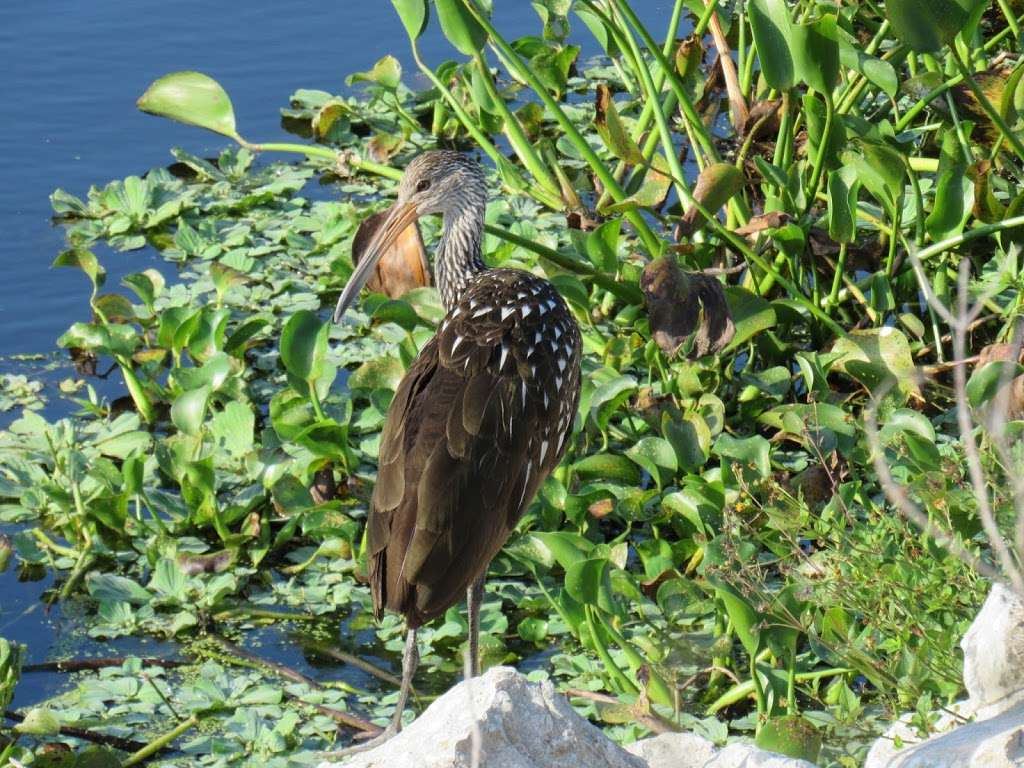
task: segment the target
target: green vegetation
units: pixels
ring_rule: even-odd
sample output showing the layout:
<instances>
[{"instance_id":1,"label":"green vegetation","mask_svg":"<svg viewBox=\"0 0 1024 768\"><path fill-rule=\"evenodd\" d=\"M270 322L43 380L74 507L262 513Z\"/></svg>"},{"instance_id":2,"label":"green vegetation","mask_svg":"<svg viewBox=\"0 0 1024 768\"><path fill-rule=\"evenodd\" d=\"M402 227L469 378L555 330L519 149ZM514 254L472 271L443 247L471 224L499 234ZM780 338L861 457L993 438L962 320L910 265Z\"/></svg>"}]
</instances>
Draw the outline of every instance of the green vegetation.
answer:
<instances>
[{"instance_id":1,"label":"green vegetation","mask_svg":"<svg viewBox=\"0 0 1024 768\"><path fill-rule=\"evenodd\" d=\"M360 220L384 205L404 164L419 151L441 144L483 153L502 192L488 207L487 262L539 271L554 281L583 326L585 382L575 435L566 457L493 565L483 616L483 653L489 663L529 661L533 677L551 677L583 712L621 741L666 728L692 728L717 741L739 736L828 765L857 766L867 745L899 711L918 711L921 724L960 693L959 639L995 573L1015 574L1014 509L1019 421L975 427L968 409L1024 411L1024 386L1004 387L1018 373L1024 212L1024 65L1018 65L1020 4L957 0L676 2L666 30L646 30L625 0L536 0L543 35L507 41L476 0L392 1L429 89L414 92L393 56L350 78L359 97L298 90L282 113L298 143L260 144L241 137L227 93L201 73L168 74L141 96L139 108L221 133L233 141L212 161L174 149L175 164L91 189L85 201L59 189L51 198L69 243L53 264L80 269L88 283L83 315L59 340L83 371L114 369L124 382L124 397L101 399L87 376L61 385L79 413L50 422L37 381L5 376L0 407L25 409L0 438L0 562L58 574L49 599L78 606L92 637L146 636L176 641L181 667L133 658L76 676L74 684L0 735L0 755L36 765L131 765L149 758L207 766L316 764L319 752L386 721L395 702L394 679L365 657L397 664L402 632L395 616L374 625L362 573L363 519L374 476L379 430L396 384L443 314L436 292L424 287L397 299L365 295L344 326L329 325L329 311L352 268L350 245ZM692 359L693 337L669 354L656 341L639 279L648 261L662 256L722 280L735 333L722 353ZM466 626L462 610L421 630L420 707L458 677ZM273 662L258 642L263 626L278 626L311 658L326 659L339 642L354 677L317 683ZM110 290L98 255L153 247L180 269L174 282L147 268ZM459 54L433 70L421 62L416 42L427 24L439 24ZM7 702L18 679L19 650L0 639L0 702ZM51 746L61 726L114 737L64 755ZM587 28L606 55L589 61L566 42L570 24ZM273 160L270 151L301 153L303 160Z\"/></svg>"}]
</instances>

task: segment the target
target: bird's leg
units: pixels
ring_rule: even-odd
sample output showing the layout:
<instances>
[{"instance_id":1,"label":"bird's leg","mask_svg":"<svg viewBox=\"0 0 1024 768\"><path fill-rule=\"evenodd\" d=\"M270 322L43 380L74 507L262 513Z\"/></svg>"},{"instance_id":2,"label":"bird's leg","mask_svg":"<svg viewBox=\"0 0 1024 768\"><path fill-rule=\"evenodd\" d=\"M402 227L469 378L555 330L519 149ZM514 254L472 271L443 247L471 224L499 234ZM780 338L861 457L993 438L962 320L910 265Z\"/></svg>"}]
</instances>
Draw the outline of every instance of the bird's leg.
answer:
<instances>
[{"instance_id":1,"label":"bird's leg","mask_svg":"<svg viewBox=\"0 0 1024 768\"><path fill-rule=\"evenodd\" d=\"M416 640L416 629L409 628L407 633L402 665L402 677L396 709L391 723L381 733L365 742L351 746L345 749L329 753L330 757L335 758L343 757L370 750L384 743L399 733L402 727L402 717L407 704L412 685L412 680L419 663L419 655Z\"/></svg>"},{"instance_id":2,"label":"bird's leg","mask_svg":"<svg viewBox=\"0 0 1024 768\"><path fill-rule=\"evenodd\" d=\"M467 673L470 678L480 675L479 655L480 609L483 601L486 571L485 573L476 579L467 590L467 603L469 619L469 653L470 657Z\"/></svg>"},{"instance_id":3,"label":"bird's leg","mask_svg":"<svg viewBox=\"0 0 1024 768\"><path fill-rule=\"evenodd\" d=\"M400 732L402 725L402 719L412 685L412 680L420 661L416 639L416 629L410 628L407 633L402 665L403 670L398 702L391 726L388 730L392 730L394 734Z\"/></svg>"}]
</instances>

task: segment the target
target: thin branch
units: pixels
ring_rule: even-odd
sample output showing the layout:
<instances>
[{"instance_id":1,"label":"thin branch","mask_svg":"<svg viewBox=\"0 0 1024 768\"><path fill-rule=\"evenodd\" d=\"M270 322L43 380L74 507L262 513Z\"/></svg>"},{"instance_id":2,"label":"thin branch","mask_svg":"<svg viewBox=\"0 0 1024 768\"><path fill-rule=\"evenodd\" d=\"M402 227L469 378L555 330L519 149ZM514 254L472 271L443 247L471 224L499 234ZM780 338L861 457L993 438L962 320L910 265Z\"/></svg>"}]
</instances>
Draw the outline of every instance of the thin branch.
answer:
<instances>
[{"instance_id":1,"label":"thin branch","mask_svg":"<svg viewBox=\"0 0 1024 768\"><path fill-rule=\"evenodd\" d=\"M70 726L61 725L59 731L60 735L111 747L128 752L135 752L148 746L144 743ZM20 723L25 720L25 716L13 711L7 710L2 713L4 718Z\"/></svg>"}]
</instances>

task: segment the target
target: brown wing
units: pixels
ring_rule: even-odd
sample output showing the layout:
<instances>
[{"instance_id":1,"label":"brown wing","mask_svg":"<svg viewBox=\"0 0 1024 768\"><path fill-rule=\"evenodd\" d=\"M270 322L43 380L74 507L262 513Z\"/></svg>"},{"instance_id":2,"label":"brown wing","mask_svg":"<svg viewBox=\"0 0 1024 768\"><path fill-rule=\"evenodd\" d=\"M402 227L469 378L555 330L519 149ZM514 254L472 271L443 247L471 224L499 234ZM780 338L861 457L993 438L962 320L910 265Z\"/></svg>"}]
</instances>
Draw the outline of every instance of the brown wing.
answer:
<instances>
[{"instance_id":1,"label":"brown wing","mask_svg":"<svg viewBox=\"0 0 1024 768\"><path fill-rule=\"evenodd\" d=\"M442 323L439 333L424 347L400 385L388 413L381 440L378 476L369 517L368 546L370 576L376 614L386 608L403 613L413 628L436 617L461 598L467 586L486 569L542 483L562 458L578 404L580 345L578 329L563 301L547 282L519 270L491 270L476 278L463 292L459 302Z\"/></svg>"}]
</instances>

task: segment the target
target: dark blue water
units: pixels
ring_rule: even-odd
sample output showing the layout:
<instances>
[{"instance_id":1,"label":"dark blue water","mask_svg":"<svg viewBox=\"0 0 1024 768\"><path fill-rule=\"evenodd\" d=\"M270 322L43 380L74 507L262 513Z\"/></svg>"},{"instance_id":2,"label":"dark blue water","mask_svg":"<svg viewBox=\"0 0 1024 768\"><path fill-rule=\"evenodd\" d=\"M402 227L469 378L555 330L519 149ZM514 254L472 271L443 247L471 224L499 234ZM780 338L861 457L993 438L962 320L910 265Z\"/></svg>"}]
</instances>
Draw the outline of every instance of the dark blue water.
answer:
<instances>
[{"instance_id":1,"label":"dark blue water","mask_svg":"<svg viewBox=\"0 0 1024 768\"><path fill-rule=\"evenodd\" d=\"M232 97L241 134L254 141L294 140L280 126L279 110L298 87L345 92L345 75L368 68L387 52L400 58L410 87L424 87L409 56L406 36L388 0L201 2L197 0L45 0L35 3L6 3L0 28L0 306L0 369L10 369L10 355L42 352L61 362L54 341L74 321L88 319L88 284L80 272L48 266L63 247L63 232L50 223L49 195L57 186L83 198L90 187L171 162L168 149L178 145L198 155L217 154L226 138L138 113L133 102L155 78L174 70L200 69L220 81ZM130 653L159 655L171 649L134 638L103 645L84 640L84 606L45 607L40 598L53 579L19 583L14 566L0 576L0 634L28 645L29 663L70 656ZM541 33L541 22L527 0L494 0L495 25L509 38ZM157 266L170 277L174 272L151 248L124 254L98 248L112 288L126 272ZM22 707L54 693L61 676L26 675L15 704ZM456 56L433 19L420 44L425 60L432 65ZM673 5L665 0L635 0L633 6L660 39ZM598 52L585 27L576 19L572 41L583 44L585 57ZM301 667L283 635L276 655ZM51 384L72 372L63 363L43 376ZM62 414L68 409L57 406L49 412Z\"/></svg>"},{"instance_id":2,"label":"dark blue water","mask_svg":"<svg viewBox=\"0 0 1024 768\"><path fill-rule=\"evenodd\" d=\"M155 78L174 70L197 69L219 79L232 97L241 133L252 140L279 141L290 137L280 126L279 111L293 91L301 87L341 92L346 74L367 68L388 52L402 60L407 84L423 87L408 52L408 41L389 1L377 0L206 2L195 0L135 0L129 3L106 0L46 0L38 3L7 3L0 31L0 221L0 355L51 351L55 339L76 319L86 319L86 278L70 270L50 270L49 265L62 247L62 231L50 225L49 193L57 186L83 197L90 186L171 162L167 149L179 145L196 154L215 154L226 143L223 137L139 113L133 102ZM527 0L495 0L495 23L508 38L541 33L541 22ZM122 274L155 265L159 257L151 251L100 254L112 286ZM426 62L433 64L459 56L441 34L434 18L420 42ZM642 0L633 4L660 38L672 3ZM593 54L596 48L578 19L572 36Z\"/></svg>"}]
</instances>

